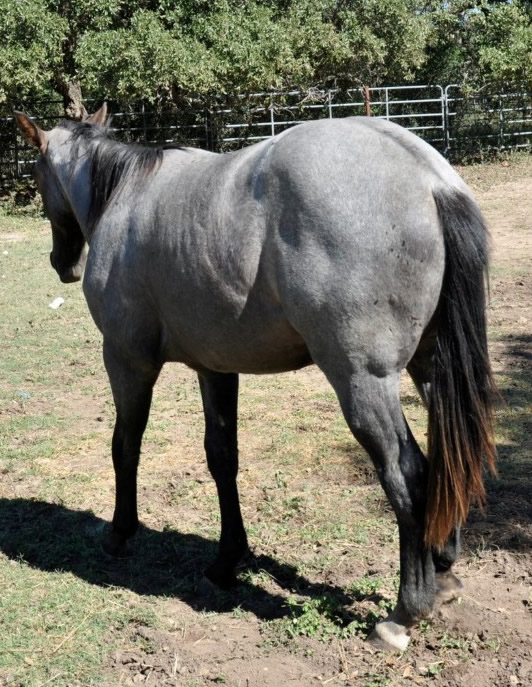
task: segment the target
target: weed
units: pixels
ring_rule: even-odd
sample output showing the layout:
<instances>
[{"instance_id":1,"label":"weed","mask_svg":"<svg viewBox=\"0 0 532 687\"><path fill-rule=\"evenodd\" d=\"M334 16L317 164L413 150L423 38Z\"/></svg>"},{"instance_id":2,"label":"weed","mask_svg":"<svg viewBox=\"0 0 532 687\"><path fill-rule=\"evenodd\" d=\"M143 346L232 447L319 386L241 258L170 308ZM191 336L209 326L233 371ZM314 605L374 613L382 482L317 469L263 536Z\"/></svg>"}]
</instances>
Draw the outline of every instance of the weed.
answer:
<instances>
[{"instance_id":1,"label":"weed","mask_svg":"<svg viewBox=\"0 0 532 687\"><path fill-rule=\"evenodd\" d=\"M366 576L358 580L357 580L350 585L347 590L356 600L362 600L374 596L383 583L382 579L379 577L374 577Z\"/></svg>"},{"instance_id":2,"label":"weed","mask_svg":"<svg viewBox=\"0 0 532 687\"><path fill-rule=\"evenodd\" d=\"M372 674L368 676L369 680L368 682L364 683L364 687L386 687L391 684L391 680L388 678L381 675Z\"/></svg>"},{"instance_id":3,"label":"weed","mask_svg":"<svg viewBox=\"0 0 532 687\"><path fill-rule=\"evenodd\" d=\"M246 611L239 605L233 609L231 614L233 618L238 619L246 616Z\"/></svg>"},{"instance_id":4,"label":"weed","mask_svg":"<svg viewBox=\"0 0 532 687\"><path fill-rule=\"evenodd\" d=\"M442 649L452 649L457 651L463 654L468 654L470 647L470 641L464 637L458 636L453 636L446 632L444 632L439 638L439 643Z\"/></svg>"},{"instance_id":5,"label":"weed","mask_svg":"<svg viewBox=\"0 0 532 687\"><path fill-rule=\"evenodd\" d=\"M274 475L276 483L277 488L285 490L287 489L287 483L283 471L279 470L277 470Z\"/></svg>"},{"instance_id":6,"label":"weed","mask_svg":"<svg viewBox=\"0 0 532 687\"><path fill-rule=\"evenodd\" d=\"M302 512L305 507L305 501L304 497L300 496L292 496L292 497L285 499L283 503L283 510L284 512L283 519L287 520Z\"/></svg>"},{"instance_id":7,"label":"weed","mask_svg":"<svg viewBox=\"0 0 532 687\"><path fill-rule=\"evenodd\" d=\"M495 636L486 640L483 645L488 649L492 651L497 652L499 651L501 645L501 641L499 637Z\"/></svg>"},{"instance_id":8,"label":"weed","mask_svg":"<svg viewBox=\"0 0 532 687\"><path fill-rule=\"evenodd\" d=\"M293 597L288 598L286 604L289 610L289 616L271 623L280 642L284 643L297 637L306 637L316 639L322 642L328 642L334 638L344 639L358 635L365 636L378 619L377 615L371 611L364 617L354 617L347 613L338 601L330 595L326 594L303 601Z\"/></svg>"},{"instance_id":9,"label":"weed","mask_svg":"<svg viewBox=\"0 0 532 687\"><path fill-rule=\"evenodd\" d=\"M391 612L393 609L395 605L395 601L391 599L381 599L378 604L379 609L383 611L387 614Z\"/></svg>"},{"instance_id":10,"label":"weed","mask_svg":"<svg viewBox=\"0 0 532 687\"><path fill-rule=\"evenodd\" d=\"M431 631L432 627L432 623L428 620L421 620L418 627L420 633L424 635L426 635Z\"/></svg>"},{"instance_id":11,"label":"weed","mask_svg":"<svg viewBox=\"0 0 532 687\"><path fill-rule=\"evenodd\" d=\"M427 676L431 678L437 677L442 671L445 665L443 661L439 661L428 665L427 672Z\"/></svg>"}]
</instances>

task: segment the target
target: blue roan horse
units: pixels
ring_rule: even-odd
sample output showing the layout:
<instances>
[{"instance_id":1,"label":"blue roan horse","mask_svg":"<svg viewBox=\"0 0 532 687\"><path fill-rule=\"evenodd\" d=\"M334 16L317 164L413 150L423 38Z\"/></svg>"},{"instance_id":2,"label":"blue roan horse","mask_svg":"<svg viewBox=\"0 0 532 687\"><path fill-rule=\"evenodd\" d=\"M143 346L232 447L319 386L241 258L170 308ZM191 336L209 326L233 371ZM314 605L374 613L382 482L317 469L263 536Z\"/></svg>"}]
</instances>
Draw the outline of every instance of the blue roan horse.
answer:
<instances>
[{"instance_id":1,"label":"blue roan horse","mask_svg":"<svg viewBox=\"0 0 532 687\"><path fill-rule=\"evenodd\" d=\"M365 117L307 122L238 152L220 155L186 148L156 149L118 143L107 137L105 106L81 124L65 121L46 133L22 113L15 113L22 133L40 152L35 175L54 234L51 262L63 282L79 280L85 267L83 289L92 315L103 336L103 352L118 414L111 447L116 477L116 507L104 549L119 556L137 528L136 477L141 441L149 413L153 386L165 361L183 362L198 372L204 408L206 457L218 491L221 513L220 553L205 573L212 583L224 587L233 583L235 567L248 550L237 490L237 409L238 373L275 373L317 364L334 387L350 430L369 453L397 519L400 537L400 590L394 612L377 625L371 637L376 644L404 650L413 624L431 613L435 605L456 596L461 585L450 569L459 551L459 529L473 500L483 501L482 458L493 468L494 452L490 410L492 385L487 350L485 310L485 280L488 260L487 235L482 217L466 185L433 148L399 126ZM423 455L401 413L398 378L406 367L429 410L429 457Z\"/></svg>"}]
</instances>

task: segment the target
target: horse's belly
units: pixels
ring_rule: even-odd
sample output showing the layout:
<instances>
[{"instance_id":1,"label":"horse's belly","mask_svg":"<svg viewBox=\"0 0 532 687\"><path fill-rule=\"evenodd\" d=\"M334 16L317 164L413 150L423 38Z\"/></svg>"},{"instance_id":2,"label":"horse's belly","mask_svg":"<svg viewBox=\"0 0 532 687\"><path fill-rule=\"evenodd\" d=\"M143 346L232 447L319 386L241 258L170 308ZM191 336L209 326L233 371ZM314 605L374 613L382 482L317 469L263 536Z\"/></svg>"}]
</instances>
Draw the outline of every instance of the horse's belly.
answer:
<instances>
[{"instance_id":1,"label":"horse's belly","mask_svg":"<svg viewBox=\"0 0 532 687\"><path fill-rule=\"evenodd\" d=\"M275 354L270 350L264 351L262 355L238 357L234 355L227 356L225 359L219 356L214 357L206 362L202 367L219 372L235 372L245 374L270 374L286 372L296 370L314 363L306 347L300 350L280 351Z\"/></svg>"},{"instance_id":2,"label":"horse's belly","mask_svg":"<svg viewBox=\"0 0 532 687\"><path fill-rule=\"evenodd\" d=\"M305 342L287 322L279 323L266 322L259 328L251 328L242 323L233 323L225 325L213 326L204 332L196 334L190 331L186 340L176 332L174 336L168 331L165 343L164 359L168 361L182 362L195 369L207 369L220 372L230 372L254 374L264 374L284 372L299 369L313 362Z\"/></svg>"}]
</instances>

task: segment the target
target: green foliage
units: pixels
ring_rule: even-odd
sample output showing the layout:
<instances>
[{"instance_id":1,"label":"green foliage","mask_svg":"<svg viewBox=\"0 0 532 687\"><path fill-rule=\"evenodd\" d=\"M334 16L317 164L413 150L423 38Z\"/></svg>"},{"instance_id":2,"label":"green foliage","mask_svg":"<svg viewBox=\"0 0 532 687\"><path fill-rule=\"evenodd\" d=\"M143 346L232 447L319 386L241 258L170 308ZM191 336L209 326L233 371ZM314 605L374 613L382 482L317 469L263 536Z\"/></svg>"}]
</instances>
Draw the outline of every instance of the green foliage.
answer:
<instances>
[{"instance_id":1,"label":"green foliage","mask_svg":"<svg viewBox=\"0 0 532 687\"><path fill-rule=\"evenodd\" d=\"M420 72L422 79L442 83L459 83L475 89L488 84L499 88L515 84L532 88L532 13L528 2L521 0L500 1L492 0L480 0L476 3L469 0L450 0L444 3L439 0L433 0L429 5L428 12L431 18L432 30L428 40L426 65Z\"/></svg>"},{"instance_id":2,"label":"green foliage","mask_svg":"<svg viewBox=\"0 0 532 687\"><path fill-rule=\"evenodd\" d=\"M441 82L465 82L480 86L487 81L532 83L532 34L530 6L523 0L500 2L489 0L448 0L252 0L244 3L238 0L76 0L0 0L0 101L37 97L54 92L70 98L69 85L81 85L84 96L109 97L124 101L143 97L153 102L164 98L178 102L179 98L298 87L329 86L350 87L431 80Z\"/></svg>"},{"instance_id":3,"label":"green foliage","mask_svg":"<svg viewBox=\"0 0 532 687\"><path fill-rule=\"evenodd\" d=\"M367 576L355 581L349 586L348 591L353 595L356 600L362 600L375 595L378 590L383 584L383 580L379 577L372 577Z\"/></svg>"},{"instance_id":4,"label":"green foliage","mask_svg":"<svg viewBox=\"0 0 532 687\"><path fill-rule=\"evenodd\" d=\"M203 46L192 38L180 35L178 30L170 32L155 11L139 10L132 16L128 26L101 32L89 32L82 38L77 55L80 70L84 75L84 84L89 92L96 93L103 90L119 100L142 97L151 101L164 96L171 96L172 90L179 80L183 88L203 92L212 81L212 60Z\"/></svg>"},{"instance_id":5,"label":"green foliage","mask_svg":"<svg viewBox=\"0 0 532 687\"><path fill-rule=\"evenodd\" d=\"M394 83L413 80L418 69L425 62L425 49L430 30L427 16L416 11L418 3L410 0L363 0L359 3L346 3L347 7L341 14L343 28L349 40L350 55L349 60L349 71L352 81L365 84Z\"/></svg>"},{"instance_id":6,"label":"green foliage","mask_svg":"<svg viewBox=\"0 0 532 687\"><path fill-rule=\"evenodd\" d=\"M525 8L516 3L498 5L493 11L489 13L485 23L485 30L480 33L480 39L478 45L478 64L480 72L479 77L486 81L495 82L501 85L508 83L527 84L532 87L532 24Z\"/></svg>"},{"instance_id":7,"label":"green foliage","mask_svg":"<svg viewBox=\"0 0 532 687\"><path fill-rule=\"evenodd\" d=\"M55 72L61 69L61 49L62 41L67 30L66 22L49 9L46 0L34 0L26 2L13 2L13 0L0 0L0 63L2 67L0 78L0 103L9 98L23 98L34 93L45 91L53 79Z\"/></svg>"},{"instance_id":8,"label":"green foliage","mask_svg":"<svg viewBox=\"0 0 532 687\"><path fill-rule=\"evenodd\" d=\"M344 639L360 634L365 636L380 617L371 611L366 617L355 618L349 617L337 600L327 594L302 601L291 596L287 601L287 605L290 611L289 617L278 621L273 621L276 625L277 633L284 641L299 637L307 637L316 639L323 642L328 642L334 637Z\"/></svg>"},{"instance_id":9,"label":"green foliage","mask_svg":"<svg viewBox=\"0 0 532 687\"><path fill-rule=\"evenodd\" d=\"M12 189L5 195L0 198L0 218L4 215L26 217L42 217L44 213L43 207L42 198L33 187L28 187L27 183L23 183L14 184Z\"/></svg>"},{"instance_id":10,"label":"green foliage","mask_svg":"<svg viewBox=\"0 0 532 687\"><path fill-rule=\"evenodd\" d=\"M371 675L367 677L369 677L369 682L364 683L364 687L388 687L391 683L390 679L382 675Z\"/></svg>"}]
</instances>

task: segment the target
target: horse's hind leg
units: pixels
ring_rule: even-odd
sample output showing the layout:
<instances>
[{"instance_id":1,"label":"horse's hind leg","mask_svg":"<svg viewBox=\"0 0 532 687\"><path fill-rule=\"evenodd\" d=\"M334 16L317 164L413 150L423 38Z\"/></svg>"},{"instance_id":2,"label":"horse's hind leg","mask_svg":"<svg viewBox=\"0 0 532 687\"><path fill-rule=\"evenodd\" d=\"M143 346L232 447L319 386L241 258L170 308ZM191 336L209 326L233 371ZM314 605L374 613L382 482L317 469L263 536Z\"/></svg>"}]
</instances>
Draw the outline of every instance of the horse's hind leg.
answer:
<instances>
[{"instance_id":1,"label":"horse's hind leg","mask_svg":"<svg viewBox=\"0 0 532 687\"><path fill-rule=\"evenodd\" d=\"M444 547L441 551L433 550L433 558L435 567L436 587L435 605L438 607L455 599L460 595L463 585L459 578L452 572L452 567L460 555L460 529L456 528L451 534Z\"/></svg>"},{"instance_id":2,"label":"horse's hind leg","mask_svg":"<svg viewBox=\"0 0 532 687\"><path fill-rule=\"evenodd\" d=\"M218 556L206 571L207 578L220 587L228 587L235 582L235 567L248 551L248 546L240 509L236 478L238 470L237 421L238 375L209 372L202 372L199 376L205 419L205 448L208 466L216 484L221 514L221 532Z\"/></svg>"},{"instance_id":3,"label":"horse's hind leg","mask_svg":"<svg viewBox=\"0 0 532 687\"><path fill-rule=\"evenodd\" d=\"M437 586L435 604L440 605L458 597L463 586L459 579L451 570L452 566L458 558L460 553L460 532L458 527L451 535L442 551L434 550L433 557L436 573L436 582ZM415 354L407 367L409 373L426 407L430 407L430 397L433 350L435 340L433 333L422 339Z\"/></svg>"},{"instance_id":4,"label":"horse's hind leg","mask_svg":"<svg viewBox=\"0 0 532 687\"><path fill-rule=\"evenodd\" d=\"M137 500L137 472L142 438L148 419L152 396L152 390L161 367L148 365L134 366L104 341L104 360L111 385L116 409L116 420L112 442L112 453L116 487L115 508L111 528L104 538L103 545L105 552L115 556L123 556L126 552L126 542L138 529Z\"/></svg>"},{"instance_id":5,"label":"horse's hind leg","mask_svg":"<svg viewBox=\"0 0 532 687\"><path fill-rule=\"evenodd\" d=\"M395 512L399 528L400 542L400 586L397 604L391 615L376 626L371 638L377 645L383 645L388 648L404 650L409 643L409 628L421 619L429 616L432 612L436 588L435 573L432 551L424 545L424 522L427 474L427 462L412 435L404 418L399 401L399 374L395 372L382 376L370 374L364 366L356 369L348 362L345 371L339 369L337 357L334 363L335 370L328 369L329 365L321 365L336 391L346 420L354 435L368 452L375 466L382 485Z\"/></svg>"}]
</instances>

